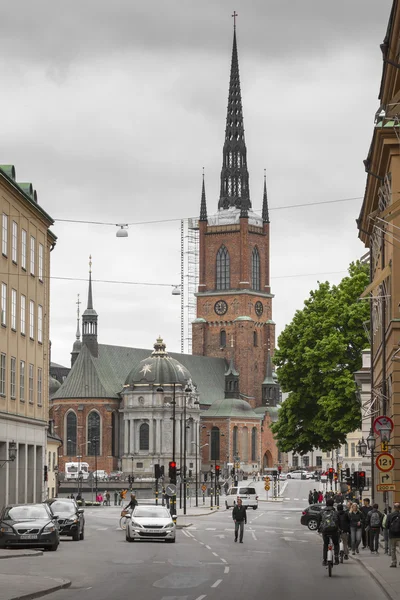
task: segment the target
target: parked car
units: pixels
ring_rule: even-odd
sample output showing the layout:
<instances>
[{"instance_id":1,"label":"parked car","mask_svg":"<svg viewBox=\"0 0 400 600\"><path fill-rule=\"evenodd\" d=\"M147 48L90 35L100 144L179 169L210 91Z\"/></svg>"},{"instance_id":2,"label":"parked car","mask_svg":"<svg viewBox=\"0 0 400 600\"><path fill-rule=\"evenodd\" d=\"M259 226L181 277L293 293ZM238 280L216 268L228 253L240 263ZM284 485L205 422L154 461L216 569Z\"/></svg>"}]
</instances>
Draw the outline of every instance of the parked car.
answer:
<instances>
[{"instance_id":1,"label":"parked car","mask_svg":"<svg viewBox=\"0 0 400 600\"><path fill-rule=\"evenodd\" d=\"M91 474L92 479L95 480L97 479L97 481L107 481L108 479L108 475L106 471L102 470L96 470L98 471L93 471Z\"/></svg>"},{"instance_id":2,"label":"parked car","mask_svg":"<svg viewBox=\"0 0 400 600\"><path fill-rule=\"evenodd\" d=\"M57 520L60 536L67 536L72 537L73 541L84 540L84 530L85 526L84 509L79 507L78 506L74 499L64 498L55 498L47 501L54 515L57 515Z\"/></svg>"},{"instance_id":3,"label":"parked car","mask_svg":"<svg viewBox=\"0 0 400 600\"><path fill-rule=\"evenodd\" d=\"M60 538L56 519L49 506L45 503L37 504L7 505L0 511L0 548L8 548L26 547L43 548L52 551L56 551L59 545Z\"/></svg>"},{"instance_id":4,"label":"parked car","mask_svg":"<svg viewBox=\"0 0 400 600\"><path fill-rule=\"evenodd\" d=\"M172 517L168 509L162 506L148 505L138 505L135 508L126 526L126 541L131 542L142 540L163 540L166 542L175 543L176 537L176 527Z\"/></svg>"},{"instance_id":5,"label":"parked car","mask_svg":"<svg viewBox=\"0 0 400 600\"><path fill-rule=\"evenodd\" d=\"M307 474L308 472L304 470L295 470L293 471L292 471L287 474L287 479L305 479L307 478Z\"/></svg>"},{"instance_id":6,"label":"parked car","mask_svg":"<svg viewBox=\"0 0 400 600\"><path fill-rule=\"evenodd\" d=\"M109 481L121 481L125 480L124 474L123 471L111 471L108 477Z\"/></svg>"},{"instance_id":7,"label":"parked car","mask_svg":"<svg viewBox=\"0 0 400 600\"><path fill-rule=\"evenodd\" d=\"M240 486L231 487L228 491L226 496L225 505L227 509L231 508L235 505L238 498L241 497L243 506L252 507L255 511L258 507L258 496L254 487L246 486Z\"/></svg>"},{"instance_id":8,"label":"parked car","mask_svg":"<svg viewBox=\"0 0 400 600\"><path fill-rule=\"evenodd\" d=\"M313 504L305 508L302 512L301 519L300 521L302 525L307 526L310 530L315 531L318 529L320 523L321 515L321 510L325 508L325 505L319 504Z\"/></svg>"}]
</instances>

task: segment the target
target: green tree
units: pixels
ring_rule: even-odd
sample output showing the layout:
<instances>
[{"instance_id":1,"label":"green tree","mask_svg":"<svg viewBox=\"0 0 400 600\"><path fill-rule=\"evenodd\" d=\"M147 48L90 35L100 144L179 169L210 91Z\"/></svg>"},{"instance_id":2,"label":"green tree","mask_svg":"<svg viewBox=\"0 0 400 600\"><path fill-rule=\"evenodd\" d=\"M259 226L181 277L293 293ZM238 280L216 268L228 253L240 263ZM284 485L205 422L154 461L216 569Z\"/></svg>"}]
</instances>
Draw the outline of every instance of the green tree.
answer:
<instances>
[{"instance_id":1,"label":"green tree","mask_svg":"<svg viewBox=\"0 0 400 600\"><path fill-rule=\"evenodd\" d=\"M367 265L357 262L350 265L347 276L336 286L331 286L328 282L320 283L318 288L312 292L303 309L296 312L292 322L284 330L278 338L278 348L274 356L278 377L282 390L290 393L280 409L278 421L271 427L281 451L293 451L302 454L316 447L326 450L336 448L344 442L346 434L360 427L361 409L356 397L354 374L361 366L362 350L368 346L368 339L362 323L369 320L369 302L357 300L369 282L369 269Z\"/></svg>"}]
</instances>

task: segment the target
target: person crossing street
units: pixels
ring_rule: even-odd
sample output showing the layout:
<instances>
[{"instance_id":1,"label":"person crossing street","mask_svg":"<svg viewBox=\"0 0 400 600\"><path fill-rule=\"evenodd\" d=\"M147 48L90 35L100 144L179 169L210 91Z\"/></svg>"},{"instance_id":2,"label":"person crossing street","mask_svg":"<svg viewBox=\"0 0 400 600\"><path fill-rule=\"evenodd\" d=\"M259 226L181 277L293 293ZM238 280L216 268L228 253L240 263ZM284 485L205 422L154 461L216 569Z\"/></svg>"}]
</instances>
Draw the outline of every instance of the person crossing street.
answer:
<instances>
[{"instance_id":1,"label":"person crossing street","mask_svg":"<svg viewBox=\"0 0 400 600\"><path fill-rule=\"evenodd\" d=\"M240 530L239 542L243 543L244 524L247 524L247 517L246 508L247 507L243 506L241 498L237 498L237 503L234 507L232 513L232 517L234 521L235 525L235 536L234 541L237 543L239 530Z\"/></svg>"}]
</instances>

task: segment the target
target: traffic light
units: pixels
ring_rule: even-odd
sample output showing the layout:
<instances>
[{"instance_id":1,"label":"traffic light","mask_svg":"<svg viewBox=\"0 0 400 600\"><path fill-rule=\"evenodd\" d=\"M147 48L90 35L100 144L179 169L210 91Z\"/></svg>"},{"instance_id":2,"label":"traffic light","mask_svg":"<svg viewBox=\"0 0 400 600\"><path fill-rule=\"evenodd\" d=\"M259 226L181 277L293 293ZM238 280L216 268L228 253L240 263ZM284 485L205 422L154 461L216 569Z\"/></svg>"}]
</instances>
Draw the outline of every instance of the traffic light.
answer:
<instances>
[{"instance_id":1,"label":"traffic light","mask_svg":"<svg viewBox=\"0 0 400 600\"><path fill-rule=\"evenodd\" d=\"M359 472L357 471L355 471L352 476L352 484L357 490L359 487Z\"/></svg>"},{"instance_id":2,"label":"traffic light","mask_svg":"<svg viewBox=\"0 0 400 600\"><path fill-rule=\"evenodd\" d=\"M280 464L278 467L279 475L280 473L281 475L282 467Z\"/></svg>"},{"instance_id":3,"label":"traffic light","mask_svg":"<svg viewBox=\"0 0 400 600\"><path fill-rule=\"evenodd\" d=\"M235 475L235 470L234 466L231 470L231 476L234 477Z\"/></svg>"},{"instance_id":4,"label":"traffic light","mask_svg":"<svg viewBox=\"0 0 400 600\"><path fill-rule=\"evenodd\" d=\"M347 478L351 477L351 472L349 467L347 467L346 470L346 476Z\"/></svg>"},{"instance_id":5,"label":"traffic light","mask_svg":"<svg viewBox=\"0 0 400 600\"><path fill-rule=\"evenodd\" d=\"M218 481L218 479L220 475L220 466L218 465L215 466L215 472L216 478Z\"/></svg>"},{"instance_id":6,"label":"traffic light","mask_svg":"<svg viewBox=\"0 0 400 600\"><path fill-rule=\"evenodd\" d=\"M165 471L164 465L163 464L160 468L160 476L163 477L164 477Z\"/></svg>"},{"instance_id":7,"label":"traffic light","mask_svg":"<svg viewBox=\"0 0 400 600\"><path fill-rule=\"evenodd\" d=\"M169 464L169 477L171 481L171 482L175 483L177 474L176 463L175 461L170 461Z\"/></svg>"},{"instance_id":8,"label":"traffic light","mask_svg":"<svg viewBox=\"0 0 400 600\"><path fill-rule=\"evenodd\" d=\"M208 476L208 474L206 473L204 473L204 482L207 482Z\"/></svg>"},{"instance_id":9,"label":"traffic light","mask_svg":"<svg viewBox=\"0 0 400 600\"><path fill-rule=\"evenodd\" d=\"M365 471L360 471L359 474L359 486L360 488L364 488L366 483L366 475Z\"/></svg>"},{"instance_id":10,"label":"traffic light","mask_svg":"<svg viewBox=\"0 0 400 600\"><path fill-rule=\"evenodd\" d=\"M154 468L155 479L159 479L161 476L161 472L160 465L155 463Z\"/></svg>"},{"instance_id":11,"label":"traffic light","mask_svg":"<svg viewBox=\"0 0 400 600\"><path fill-rule=\"evenodd\" d=\"M46 483L48 480L48 468L45 464L44 469L44 482Z\"/></svg>"},{"instance_id":12,"label":"traffic light","mask_svg":"<svg viewBox=\"0 0 400 600\"><path fill-rule=\"evenodd\" d=\"M276 478L278 474L278 471L277 470L273 470L272 473L273 478Z\"/></svg>"},{"instance_id":13,"label":"traffic light","mask_svg":"<svg viewBox=\"0 0 400 600\"><path fill-rule=\"evenodd\" d=\"M334 472L334 481L337 482L338 480L338 476L337 472Z\"/></svg>"},{"instance_id":14,"label":"traffic light","mask_svg":"<svg viewBox=\"0 0 400 600\"><path fill-rule=\"evenodd\" d=\"M334 470L333 468L329 468L328 473L328 477L330 480L331 481L333 480Z\"/></svg>"}]
</instances>

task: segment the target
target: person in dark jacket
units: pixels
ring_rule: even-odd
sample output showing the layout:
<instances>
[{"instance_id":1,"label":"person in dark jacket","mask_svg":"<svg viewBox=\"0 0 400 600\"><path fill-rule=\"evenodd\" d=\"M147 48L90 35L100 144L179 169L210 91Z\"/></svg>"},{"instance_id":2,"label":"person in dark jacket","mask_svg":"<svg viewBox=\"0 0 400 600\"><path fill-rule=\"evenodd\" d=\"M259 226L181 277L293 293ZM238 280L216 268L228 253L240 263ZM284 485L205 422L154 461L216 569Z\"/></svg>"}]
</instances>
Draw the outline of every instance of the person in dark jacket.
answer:
<instances>
[{"instance_id":1,"label":"person in dark jacket","mask_svg":"<svg viewBox=\"0 0 400 600\"><path fill-rule=\"evenodd\" d=\"M313 496L313 492L311 489L309 492L308 499L309 505L313 504L314 494Z\"/></svg>"},{"instance_id":2,"label":"person in dark jacket","mask_svg":"<svg viewBox=\"0 0 400 600\"><path fill-rule=\"evenodd\" d=\"M327 498L326 507L321 512L321 517L319 529L323 539L323 566L327 566L327 560L328 546L331 539L334 547L334 552L335 564L339 564L339 525L338 516L334 507L334 502L333 498ZM332 523L332 529L327 530L325 528L328 518Z\"/></svg>"},{"instance_id":3,"label":"person in dark jacket","mask_svg":"<svg viewBox=\"0 0 400 600\"><path fill-rule=\"evenodd\" d=\"M343 542L344 550L344 558L347 560L349 557L349 545L350 523L348 511L344 510L343 504L338 504L337 507L340 534L340 538Z\"/></svg>"},{"instance_id":4,"label":"person in dark jacket","mask_svg":"<svg viewBox=\"0 0 400 600\"><path fill-rule=\"evenodd\" d=\"M383 532L384 546L384 553L389 555L390 554L389 545L389 532L387 528L386 527L386 523L387 517L391 512L391 508L390 506L384 509L384 515L382 525Z\"/></svg>"},{"instance_id":5,"label":"person in dark jacket","mask_svg":"<svg viewBox=\"0 0 400 600\"><path fill-rule=\"evenodd\" d=\"M362 530L364 522L364 516L359 507L357 503L353 503L348 513L349 520L350 524L351 544L352 548L352 554L354 555L359 553L359 546L361 541L362 535Z\"/></svg>"},{"instance_id":6,"label":"person in dark jacket","mask_svg":"<svg viewBox=\"0 0 400 600\"><path fill-rule=\"evenodd\" d=\"M234 541L237 542L239 529L240 529L240 540L239 538L240 543L243 543L244 524L247 524L247 520L246 507L243 506L241 498L237 498L237 503L234 507L232 513L232 517L235 523L235 536Z\"/></svg>"},{"instance_id":7,"label":"person in dark jacket","mask_svg":"<svg viewBox=\"0 0 400 600\"><path fill-rule=\"evenodd\" d=\"M370 499L366 497L363 501L363 506L359 508L363 514L364 518L364 520L362 530L362 549L364 549L368 546L370 545L369 542L369 531L366 529L367 525L367 519L368 513L373 509L370 505Z\"/></svg>"},{"instance_id":8,"label":"person in dark jacket","mask_svg":"<svg viewBox=\"0 0 400 600\"><path fill-rule=\"evenodd\" d=\"M131 497L130 501L123 510L126 511L133 512L134 508L138 505L138 502L134 493L131 493Z\"/></svg>"},{"instance_id":9,"label":"person in dark jacket","mask_svg":"<svg viewBox=\"0 0 400 600\"><path fill-rule=\"evenodd\" d=\"M367 514L366 523L366 527L369 528L368 535L369 535L371 554L375 553L378 554L379 542L379 536L382 524L383 516L378 510L379 506L375 503L373 506L371 511Z\"/></svg>"},{"instance_id":10,"label":"person in dark jacket","mask_svg":"<svg viewBox=\"0 0 400 600\"><path fill-rule=\"evenodd\" d=\"M319 494L316 489L314 489L313 494L313 500L314 504L317 504L318 502L318 498Z\"/></svg>"},{"instance_id":11,"label":"person in dark jacket","mask_svg":"<svg viewBox=\"0 0 400 600\"><path fill-rule=\"evenodd\" d=\"M396 548L398 544L400 547L400 503L396 502L393 506L393 511L387 515L386 523L386 527L389 532L390 547L391 551L392 562L390 567L397 567L397 561Z\"/></svg>"}]
</instances>

